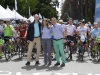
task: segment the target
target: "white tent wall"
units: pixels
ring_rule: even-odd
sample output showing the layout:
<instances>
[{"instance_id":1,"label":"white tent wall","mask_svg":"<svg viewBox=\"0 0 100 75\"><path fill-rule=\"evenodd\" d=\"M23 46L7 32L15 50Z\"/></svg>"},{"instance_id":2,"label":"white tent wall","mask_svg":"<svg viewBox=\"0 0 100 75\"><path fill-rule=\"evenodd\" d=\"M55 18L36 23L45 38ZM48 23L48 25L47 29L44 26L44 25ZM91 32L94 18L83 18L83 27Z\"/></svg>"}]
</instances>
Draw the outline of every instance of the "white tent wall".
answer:
<instances>
[{"instance_id":1,"label":"white tent wall","mask_svg":"<svg viewBox=\"0 0 100 75\"><path fill-rule=\"evenodd\" d=\"M5 19L3 20L10 19L14 19L14 16L12 15L7 11L0 5L0 19Z\"/></svg>"},{"instance_id":2,"label":"white tent wall","mask_svg":"<svg viewBox=\"0 0 100 75\"><path fill-rule=\"evenodd\" d=\"M32 23L34 20L34 16L31 15L28 20L30 20Z\"/></svg>"},{"instance_id":3,"label":"white tent wall","mask_svg":"<svg viewBox=\"0 0 100 75\"><path fill-rule=\"evenodd\" d=\"M19 13L14 10L11 12L15 13L15 19L17 19L17 16L18 18L23 20L24 19Z\"/></svg>"}]
</instances>

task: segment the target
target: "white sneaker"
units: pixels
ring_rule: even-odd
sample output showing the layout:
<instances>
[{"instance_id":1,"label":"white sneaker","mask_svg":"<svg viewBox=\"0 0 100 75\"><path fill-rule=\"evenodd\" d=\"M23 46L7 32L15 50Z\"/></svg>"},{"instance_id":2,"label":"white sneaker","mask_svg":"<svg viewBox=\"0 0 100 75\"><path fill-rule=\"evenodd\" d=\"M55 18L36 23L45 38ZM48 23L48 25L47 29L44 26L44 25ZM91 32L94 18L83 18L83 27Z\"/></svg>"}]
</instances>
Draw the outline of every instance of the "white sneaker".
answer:
<instances>
[{"instance_id":1,"label":"white sneaker","mask_svg":"<svg viewBox=\"0 0 100 75\"><path fill-rule=\"evenodd\" d=\"M68 54L70 54L70 50L68 50Z\"/></svg>"},{"instance_id":2,"label":"white sneaker","mask_svg":"<svg viewBox=\"0 0 100 75\"><path fill-rule=\"evenodd\" d=\"M79 53L79 49L78 47L76 53L78 54Z\"/></svg>"},{"instance_id":3,"label":"white sneaker","mask_svg":"<svg viewBox=\"0 0 100 75\"><path fill-rule=\"evenodd\" d=\"M77 50L76 52L78 55L79 51L79 50Z\"/></svg>"},{"instance_id":4,"label":"white sneaker","mask_svg":"<svg viewBox=\"0 0 100 75\"><path fill-rule=\"evenodd\" d=\"M91 62L92 58L89 54L89 58Z\"/></svg>"}]
</instances>

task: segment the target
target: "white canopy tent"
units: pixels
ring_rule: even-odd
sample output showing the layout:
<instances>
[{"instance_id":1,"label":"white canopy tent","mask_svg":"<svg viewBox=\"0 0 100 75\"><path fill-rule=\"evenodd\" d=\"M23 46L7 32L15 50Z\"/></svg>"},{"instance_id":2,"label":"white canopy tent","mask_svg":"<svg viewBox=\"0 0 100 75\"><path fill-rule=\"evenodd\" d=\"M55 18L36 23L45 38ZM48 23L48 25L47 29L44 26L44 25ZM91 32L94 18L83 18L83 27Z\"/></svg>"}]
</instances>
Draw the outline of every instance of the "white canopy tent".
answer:
<instances>
[{"instance_id":1,"label":"white canopy tent","mask_svg":"<svg viewBox=\"0 0 100 75\"><path fill-rule=\"evenodd\" d=\"M13 9L13 11L11 12L15 13L15 19L20 19L24 20L24 17L23 17L17 12Z\"/></svg>"},{"instance_id":2,"label":"white canopy tent","mask_svg":"<svg viewBox=\"0 0 100 75\"><path fill-rule=\"evenodd\" d=\"M12 16L16 16L15 15L9 8L8 6L6 9Z\"/></svg>"},{"instance_id":3,"label":"white canopy tent","mask_svg":"<svg viewBox=\"0 0 100 75\"><path fill-rule=\"evenodd\" d=\"M32 23L34 20L34 16L31 15L28 20L30 20Z\"/></svg>"},{"instance_id":4,"label":"white canopy tent","mask_svg":"<svg viewBox=\"0 0 100 75\"><path fill-rule=\"evenodd\" d=\"M10 14L14 16L14 19L22 19L26 21L28 19L24 17L22 17L19 13L18 14L15 10L11 11L8 6L6 9Z\"/></svg>"},{"instance_id":5,"label":"white canopy tent","mask_svg":"<svg viewBox=\"0 0 100 75\"><path fill-rule=\"evenodd\" d=\"M24 19L25 21L28 20L25 16Z\"/></svg>"},{"instance_id":6,"label":"white canopy tent","mask_svg":"<svg viewBox=\"0 0 100 75\"><path fill-rule=\"evenodd\" d=\"M13 18L15 17L10 14L8 13L10 12L6 11L0 4L0 19L5 19L3 20L10 19L15 19Z\"/></svg>"}]
</instances>

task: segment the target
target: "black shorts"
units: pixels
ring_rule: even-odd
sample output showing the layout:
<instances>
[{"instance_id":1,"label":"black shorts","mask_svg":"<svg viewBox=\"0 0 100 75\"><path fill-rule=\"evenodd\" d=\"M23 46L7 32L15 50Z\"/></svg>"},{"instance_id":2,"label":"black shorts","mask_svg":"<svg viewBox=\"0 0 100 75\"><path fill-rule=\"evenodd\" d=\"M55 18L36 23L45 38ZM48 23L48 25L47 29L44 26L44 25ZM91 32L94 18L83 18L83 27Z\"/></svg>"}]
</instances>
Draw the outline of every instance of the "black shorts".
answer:
<instances>
[{"instance_id":1,"label":"black shorts","mask_svg":"<svg viewBox=\"0 0 100 75\"><path fill-rule=\"evenodd\" d=\"M74 41L73 40L73 36L68 35L66 38L68 40Z\"/></svg>"},{"instance_id":2,"label":"black shorts","mask_svg":"<svg viewBox=\"0 0 100 75\"><path fill-rule=\"evenodd\" d=\"M67 43L66 41L67 46L70 46L70 43L73 42L74 42L74 37L69 35L66 37Z\"/></svg>"},{"instance_id":3,"label":"black shorts","mask_svg":"<svg viewBox=\"0 0 100 75\"><path fill-rule=\"evenodd\" d=\"M4 39L5 43L10 40L11 40L11 37L4 37Z\"/></svg>"}]
</instances>

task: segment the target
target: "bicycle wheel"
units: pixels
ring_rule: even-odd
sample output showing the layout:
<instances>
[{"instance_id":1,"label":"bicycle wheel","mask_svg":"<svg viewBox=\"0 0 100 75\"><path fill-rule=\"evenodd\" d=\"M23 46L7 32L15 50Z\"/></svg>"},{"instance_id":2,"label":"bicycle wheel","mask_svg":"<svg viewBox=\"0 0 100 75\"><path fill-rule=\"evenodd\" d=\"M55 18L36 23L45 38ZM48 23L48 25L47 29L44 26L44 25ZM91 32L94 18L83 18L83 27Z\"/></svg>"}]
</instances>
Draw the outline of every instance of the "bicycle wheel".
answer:
<instances>
[{"instance_id":1,"label":"bicycle wheel","mask_svg":"<svg viewBox=\"0 0 100 75\"><path fill-rule=\"evenodd\" d=\"M100 59L100 48L98 48L97 53L97 60L99 63ZM99 46L98 45L98 47L99 47Z\"/></svg>"},{"instance_id":2,"label":"bicycle wheel","mask_svg":"<svg viewBox=\"0 0 100 75\"><path fill-rule=\"evenodd\" d=\"M79 51L79 56L80 60L84 61L83 60L83 56L84 56L85 49L83 45L81 45Z\"/></svg>"},{"instance_id":3,"label":"bicycle wheel","mask_svg":"<svg viewBox=\"0 0 100 75\"><path fill-rule=\"evenodd\" d=\"M18 51L19 58L21 61L22 57L22 47L20 46L17 47Z\"/></svg>"},{"instance_id":4,"label":"bicycle wheel","mask_svg":"<svg viewBox=\"0 0 100 75\"><path fill-rule=\"evenodd\" d=\"M7 61L9 61L11 58L11 50L9 49L9 45L6 45L4 48L4 54Z\"/></svg>"},{"instance_id":5,"label":"bicycle wheel","mask_svg":"<svg viewBox=\"0 0 100 75\"><path fill-rule=\"evenodd\" d=\"M32 59L36 59L36 48L33 47L32 53L31 57L32 55Z\"/></svg>"},{"instance_id":6,"label":"bicycle wheel","mask_svg":"<svg viewBox=\"0 0 100 75\"><path fill-rule=\"evenodd\" d=\"M81 53L82 60L83 62L83 58L85 50L84 46L82 46L82 55Z\"/></svg>"}]
</instances>

